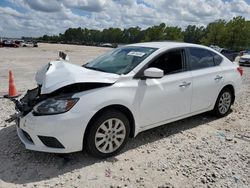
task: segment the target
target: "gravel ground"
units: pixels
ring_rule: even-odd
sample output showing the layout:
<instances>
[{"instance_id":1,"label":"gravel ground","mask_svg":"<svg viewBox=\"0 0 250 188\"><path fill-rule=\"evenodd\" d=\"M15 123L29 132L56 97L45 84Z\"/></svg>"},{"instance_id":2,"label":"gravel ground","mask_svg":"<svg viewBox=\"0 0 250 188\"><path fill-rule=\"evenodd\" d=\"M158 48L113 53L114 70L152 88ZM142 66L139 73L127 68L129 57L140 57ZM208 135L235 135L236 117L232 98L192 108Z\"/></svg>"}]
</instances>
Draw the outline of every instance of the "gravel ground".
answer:
<instances>
[{"instance_id":1,"label":"gravel ground","mask_svg":"<svg viewBox=\"0 0 250 188\"><path fill-rule=\"evenodd\" d=\"M17 137L14 123L6 124L5 119L15 111L11 102L5 99L0 99L0 187L94 187L242 187L249 187L250 183L250 67L244 67L244 72L242 93L237 99L230 114L226 118L217 119L206 113L163 126L141 133L134 139L129 140L126 148L117 156L104 160L100 160L93 158L84 152L80 152L66 155L59 155L36 152L26 150ZM23 78L20 76L25 86L31 86L30 78ZM103 53L103 49L95 48L96 54ZM30 72L30 76L34 75L36 66ZM0 80L5 79L1 74Z\"/></svg>"}]
</instances>

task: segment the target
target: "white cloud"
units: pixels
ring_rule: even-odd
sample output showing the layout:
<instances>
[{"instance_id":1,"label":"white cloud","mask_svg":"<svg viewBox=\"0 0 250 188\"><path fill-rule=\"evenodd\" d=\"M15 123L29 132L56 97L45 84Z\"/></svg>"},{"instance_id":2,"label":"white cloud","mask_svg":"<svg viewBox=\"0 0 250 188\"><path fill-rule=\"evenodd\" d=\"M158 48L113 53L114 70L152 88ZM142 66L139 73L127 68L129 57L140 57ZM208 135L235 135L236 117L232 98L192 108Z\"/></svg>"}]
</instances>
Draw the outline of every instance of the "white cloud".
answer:
<instances>
[{"instance_id":1,"label":"white cloud","mask_svg":"<svg viewBox=\"0 0 250 188\"><path fill-rule=\"evenodd\" d=\"M233 0L231 4L230 3L230 7L233 12L245 14L250 14L250 5L245 2L247 1L241 0Z\"/></svg>"},{"instance_id":2,"label":"white cloud","mask_svg":"<svg viewBox=\"0 0 250 188\"><path fill-rule=\"evenodd\" d=\"M107 1L108 0L64 0L62 1L65 6L70 8L74 8L81 9L87 11L99 12L103 10Z\"/></svg>"},{"instance_id":3,"label":"white cloud","mask_svg":"<svg viewBox=\"0 0 250 188\"><path fill-rule=\"evenodd\" d=\"M0 7L0 15L6 15L18 17L22 16L22 14L15 10L9 7Z\"/></svg>"},{"instance_id":4,"label":"white cloud","mask_svg":"<svg viewBox=\"0 0 250 188\"><path fill-rule=\"evenodd\" d=\"M16 5L11 8L9 7L0 7L0 26L1 24L0 36L8 36L12 37L17 36L40 36L44 34L58 34L59 32L63 32L70 27L84 27L97 29L101 29L111 27L118 27L125 28L134 26L138 26L144 28L164 22L168 25L173 25L183 27L185 27L190 24L201 25L205 25L217 19L224 19L228 20L235 16L241 15L250 20L250 5L244 0L234 0L230 1L216 0L194 0L190 1L176 0L175 1L169 0L126 0L128 1L120 0L55 0L51 1L45 0L9 0L12 4ZM24 11L15 10L13 7L19 7Z\"/></svg>"},{"instance_id":5,"label":"white cloud","mask_svg":"<svg viewBox=\"0 0 250 188\"><path fill-rule=\"evenodd\" d=\"M59 0L48 1L44 0L24 0L24 4L25 3L31 8L38 11L49 12L53 12L60 11L62 7L62 2Z\"/></svg>"}]
</instances>

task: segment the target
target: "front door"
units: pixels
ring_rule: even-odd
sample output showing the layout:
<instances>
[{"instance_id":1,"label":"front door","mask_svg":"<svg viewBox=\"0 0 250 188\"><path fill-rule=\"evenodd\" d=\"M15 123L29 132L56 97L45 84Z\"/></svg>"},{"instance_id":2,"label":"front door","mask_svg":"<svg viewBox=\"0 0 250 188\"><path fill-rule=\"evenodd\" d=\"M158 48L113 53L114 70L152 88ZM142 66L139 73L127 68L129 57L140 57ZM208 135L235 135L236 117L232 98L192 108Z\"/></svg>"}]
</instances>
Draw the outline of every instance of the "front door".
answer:
<instances>
[{"instance_id":1,"label":"front door","mask_svg":"<svg viewBox=\"0 0 250 188\"><path fill-rule=\"evenodd\" d=\"M138 89L139 94L140 92L139 105L140 120L139 122L141 127L147 126L151 125L182 116L186 114L190 113L190 109L192 94L192 77L190 72L186 70L185 58L184 49L177 49L166 52L158 57L158 58L148 65L148 68L153 67L158 68L164 71L164 76L160 79L153 79L139 80Z\"/></svg>"}]
</instances>

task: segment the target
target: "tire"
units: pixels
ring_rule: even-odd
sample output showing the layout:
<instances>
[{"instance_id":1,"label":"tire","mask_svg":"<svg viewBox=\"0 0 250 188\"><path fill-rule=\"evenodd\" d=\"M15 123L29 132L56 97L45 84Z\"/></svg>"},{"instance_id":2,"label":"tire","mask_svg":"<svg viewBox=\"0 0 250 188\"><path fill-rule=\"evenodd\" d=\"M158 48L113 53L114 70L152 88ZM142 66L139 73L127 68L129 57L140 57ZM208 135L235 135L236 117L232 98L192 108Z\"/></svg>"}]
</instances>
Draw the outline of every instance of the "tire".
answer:
<instances>
[{"instance_id":1,"label":"tire","mask_svg":"<svg viewBox=\"0 0 250 188\"><path fill-rule=\"evenodd\" d=\"M130 127L128 118L122 113L120 111L114 110L108 110L103 112L100 116L95 119L88 130L86 137L86 145L85 145L88 153L95 157L100 158L106 158L117 154L125 145L128 139L130 132Z\"/></svg>"},{"instance_id":2,"label":"tire","mask_svg":"<svg viewBox=\"0 0 250 188\"><path fill-rule=\"evenodd\" d=\"M233 95L231 90L227 88L226 88L222 90L219 95L217 99L216 103L212 112L214 112L212 113L218 117L222 117L226 116L230 112L231 106L233 102Z\"/></svg>"}]
</instances>

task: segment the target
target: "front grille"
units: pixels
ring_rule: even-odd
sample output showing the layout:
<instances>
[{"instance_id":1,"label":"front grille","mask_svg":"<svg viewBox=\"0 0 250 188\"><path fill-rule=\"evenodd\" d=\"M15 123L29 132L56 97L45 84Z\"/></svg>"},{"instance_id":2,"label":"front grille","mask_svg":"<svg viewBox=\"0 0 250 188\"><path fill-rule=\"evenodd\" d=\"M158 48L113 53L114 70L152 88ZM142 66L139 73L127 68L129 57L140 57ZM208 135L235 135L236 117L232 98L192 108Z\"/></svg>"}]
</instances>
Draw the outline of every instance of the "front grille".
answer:
<instances>
[{"instance_id":1,"label":"front grille","mask_svg":"<svg viewBox=\"0 0 250 188\"><path fill-rule=\"evenodd\" d=\"M26 131L22 130L22 132L26 139L30 141L32 143L34 143L32 139L28 133Z\"/></svg>"},{"instance_id":2,"label":"front grille","mask_svg":"<svg viewBox=\"0 0 250 188\"><path fill-rule=\"evenodd\" d=\"M53 137L43 136L38 136L39 138L42 142L42 143L48 147L55 148L65 148L57 139Z\"/></svg>"}]
</instances>

